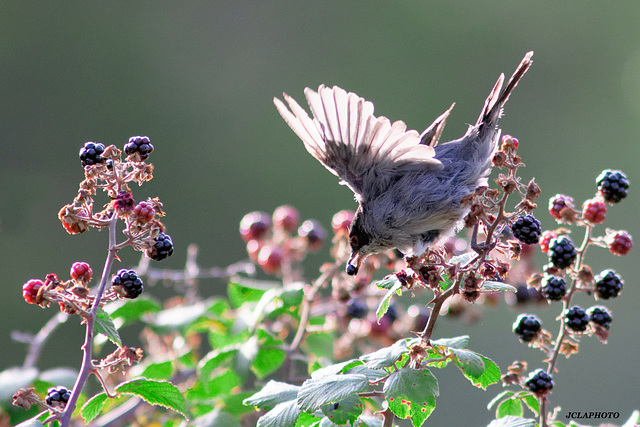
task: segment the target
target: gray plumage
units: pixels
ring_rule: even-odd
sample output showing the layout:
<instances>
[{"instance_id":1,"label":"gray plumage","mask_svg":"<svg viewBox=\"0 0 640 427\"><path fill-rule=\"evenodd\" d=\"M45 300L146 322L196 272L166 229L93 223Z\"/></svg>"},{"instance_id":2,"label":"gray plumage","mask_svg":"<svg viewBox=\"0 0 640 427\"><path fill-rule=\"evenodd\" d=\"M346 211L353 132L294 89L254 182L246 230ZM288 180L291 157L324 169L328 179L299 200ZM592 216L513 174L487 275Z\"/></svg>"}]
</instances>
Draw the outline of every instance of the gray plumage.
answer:
<instances>
[{"instance_id":1,"label":"gray plumage","mask_svg":"<svg viewBox=\"0 0 640 427\"><path fill-rule=\"evenodd\" d=\"M512 91L531 65L533 52L528 52L503 89L504 75L500 76L486 101L476 124L470 127L462 138L439 145L437 143L453 105L421 134L407 128L402 121L391 122L385 117L375 117L373 104L354 94L337 87L329 88L321 85L316 92L306 87L304 92L314 119L287 94L282 94L289 107L275 97L274 104L286 122L301 139L308 151L352 190L359 205L350 230L350 242L352 253L347 268L348 274L356 274L361 262L367 255L391 248L397 248L406 255L420 255L439 238L450 235L459 225L466 212L460 203L461 199L485 183L490 170L492 153L496 150L500 134L497 123L502 113L502 108Z\"/></svg>"}]
</instances>

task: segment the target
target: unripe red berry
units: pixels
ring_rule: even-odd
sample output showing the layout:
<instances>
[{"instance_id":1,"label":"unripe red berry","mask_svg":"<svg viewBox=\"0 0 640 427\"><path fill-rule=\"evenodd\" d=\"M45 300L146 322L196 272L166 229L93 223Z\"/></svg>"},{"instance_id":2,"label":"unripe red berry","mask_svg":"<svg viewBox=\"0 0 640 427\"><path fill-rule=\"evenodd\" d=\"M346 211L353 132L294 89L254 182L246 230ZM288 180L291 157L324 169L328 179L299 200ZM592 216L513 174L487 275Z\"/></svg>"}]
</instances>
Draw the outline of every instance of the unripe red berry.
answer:
<instances>
[{"instance_id":1,"label":"unripe red berry","mask_svg":"<svg viewBox=\"0 0 640 427\"><path fill-rule=\"evenodd\" d=\"M604 202L601 199L596 198L585 201L583 205L582 217L588 222L592 224L599 224L603 222L606 218L607 208Z\"/></svg>"},{"instance_id":2,"label":"unripe red berry","mask_svg":"<svg viewBox=\"0 0 640 427\"><path fill-rule=\"evenodd\" d=\"M553 239L558 237L558 234L553 231L547 230L542 233L539 244L541 249L543 253L547 253L549 248L550 243Z\"/></svg>"},{"instance_id":3,"label":"unripe red berry","mask_svg":"<svg viewBox=\"0 0 640 427\"><path fill-rule=\"evenodd\" d=\"M246 214L242 219L240 223L240 232L241 236L245 242L252 240L260 240L264 238L268 232L272 224L270 215L257 211Z\"/></svg>"},{"instance_id":4,"label":"unripe red berry","mask_svg":"<svg viewBox=\"0 0 640 427\"><path fill-rule=\"evenodd\" d=\"M277 272L281 269L283 256L283 252L282 248L276 246L266 245L259 250L258 257L258 265L268 274L273 274Z\"/></svg>"},{"instance_id":5,"label":"unripe red berry","mask_svg":"<svg viewBox=\"0 0 640 427\"><path fill-rule=\"evenodd\" d=\"M142 223L146 223L150 221L154 218L155 214L155 210L154 205L146 201L141 201L134 207L133 211L134 215L138 222Z\"/></svg>"},{"instance_id":6,"label":"unripe red berry","mask_svg":"<svg viewBox=\"0 0 640 427\"><path fill-rule=\"evenodd\" d=\"M32 304L36 303L36 299L39 289L45 284L41 280L37 279L31 279L23 285L23 297L27 303Z\"/></svg>"},{"instance_id":7,"label":"unripe red berry","mask_svg":"<svg viewBox=\"0 0 640 427\"><path fill-rule=\"evenodd\" d=\"M606 239L608 247L611 253L616 255L623 256L627 254L632 249L633 245L632 238L630 234L625 231L621 230L607 235Z\"/></svg>"},{"instance_id":8,"label":"unripe red berry","mask_svg":"<svg viewBox=\"0 0 640 427\"><path fill-rule=\"evenodd\" d=\"M75 280L85 284L89 283L92 277L93 272L88 263L84 262L76 262L71 266L70 276Z\"/></svg>"},{"instance_id":9,"label":"unripe red berry","mask_svg":"<svg viewBox=\"0 0 640 427\"><path fill-rule=\"evenodd\" d=\"M347 210L343 210L338 212L333 216L332 221L332 227L334 234L344 236L348 236L351 224L353 220L355 213L352 211Z\"/></svg>"},{"instance_id":10,"label":"unripe red berry","mask_svg":"<svg viewBox=\"0 0 640 427\"><path fill-rule=\"evenodd\" d=\"M115 208L118 212L123 213L128 213L132 212L134 208L135 202L132 195L130 191L120 191L117 196L114 202Z\"/></svg>"},{"instance_id":11,"label":"unripe red berry","mask_svg":"<svg viewBox=\"0 0 640 427\"><path fill-rule=\"evenodd\" d=\"M566 219L566 210L564 214L562 210L569 209L569 212L574 210L574 203L573 198L562 194L558 194L550 199L549 207L549 211L552 217L557 220L561 220Z\"/></svg>"},{"instance_id":12,"label":"unripe red berry","mask_svg":"<svg viewBox=\"0 0 640 427\"><path fill-rule=\"evenodd\" d=\"M274 226L277 228L282 229L292 234L298 227L300 223L300 216L298 211L294 207L287 205L283 205L276 208L274 212L272 217Z\"/></svg>"},{"instance_id":13,"label":"unripe red berry","mask_svg":"<svg viewBox=\"0 0 640 427\"><path fill-rule=\"evenodd\" d=\"M318 251L322 246L326 237L326 232L322 226L318 221L314 220L307 220L299 227L298 232L299 236L304 237L307 243L307 246L310 251Z\"/></svg>"},{"instance_id":14,"label":"unripe red berry","mask_svg":"<svg viewBox=\"0 0 640 427\"><path fill-rule=\"evenodd\" d=\"M250 240L247 244L247 252L252 262L257 263L258 261L258 256L259 252L262 247L262 245L259 241L255 240Z\"/></svg>"}]
</instances>

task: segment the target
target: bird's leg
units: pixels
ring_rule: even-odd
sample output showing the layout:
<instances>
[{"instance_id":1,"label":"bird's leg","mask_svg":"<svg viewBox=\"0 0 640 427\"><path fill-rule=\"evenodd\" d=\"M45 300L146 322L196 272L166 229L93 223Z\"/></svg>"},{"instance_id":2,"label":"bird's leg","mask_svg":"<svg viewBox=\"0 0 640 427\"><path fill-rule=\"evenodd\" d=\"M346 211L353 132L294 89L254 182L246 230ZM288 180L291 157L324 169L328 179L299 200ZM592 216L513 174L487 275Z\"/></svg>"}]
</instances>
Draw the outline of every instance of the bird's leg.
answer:
<instances>
[{"instance_id":1,"label":"bird's leg","mask_svg":"<svg viewBox=\"0 0 640 427\"><path fill-rule=\"evenodd\" d=\"M489 242L482 242L478 243L477 238L479 226L478 221L474 226L472 233L471 240L471 249L480 255L484 255L490 251L495 247L497 242L493 239Z\"/></svg>"}]
</instances>

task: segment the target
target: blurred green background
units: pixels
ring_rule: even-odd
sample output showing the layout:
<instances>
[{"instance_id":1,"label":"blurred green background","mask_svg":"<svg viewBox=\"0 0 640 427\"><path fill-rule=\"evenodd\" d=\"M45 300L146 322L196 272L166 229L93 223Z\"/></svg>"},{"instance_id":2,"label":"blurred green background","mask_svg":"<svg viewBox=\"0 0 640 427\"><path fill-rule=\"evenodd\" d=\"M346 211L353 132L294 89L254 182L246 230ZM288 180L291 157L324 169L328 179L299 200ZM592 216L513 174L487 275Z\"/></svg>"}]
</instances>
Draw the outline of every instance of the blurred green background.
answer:
<instances>
[{"instance_id":1,"label":"blurred green background","mask_svg":"<svg viewBox=\"0 0 640 427\"><path fill-rule=\"evenodd\" d=\"M158 196L166 206L166 224L178 250L163 266L181 268L189 242L200 245L202 266L227 265L247 256L237 231L240 218L252 209L268 211L283 203L295 205L304 218L318 218L328 229L333 212L355 206L351 193L309 155L272 106L272 98L285 91L302 102L304 86L338 85L375 102L377 114L404 121L420 131L455 101L443 140L458 138L475 119L499 73L510 74L528 50L535 50L534 64L510 99L500 127L519 138L525 179L535 176L543 191L537 214L545 228L556 228L546 210L548 198L559 192L573 195L578 205L595 193L595 178L605 167L625 170L632 184L630 195L621 205L610 208L606 227L625 229L640 239L638 222L640 170L640 2L606 3L593 1L309 2L287 1L239 2L94 1L30 2L4 0L0 15L0 269L2 281L0 370L23 362L24 347L8 339L11 330L36 331L56 310L43 310L22 301L21 284L54 271L65 278L73 261L86 260L99 272L106 254L107 234L94 231L78 236L67 236L56 217L61 206L71 201L83 176L77 152L89 140L122 146L131 135L148 135L157 149L149 159L155 164L155 179L133 193L136 200ZM619 411L621 421L640 405L638 302L638 248L622 259L594 247L586 259L596 272L614 267L626 280L622 297L606 302L615 317L608 346L591 337L582 340L580 354L560 361L551 402L567 411ZM520 344L510 329L518 311L503 304L472 326L443 318L435 334L445 337L471 333L470 347L494 359L503 370L516 358L541 367L542 353ZM486 425L493 416L484 407L501 388L493 385L487 393L475 389L452 367L436 373L442 390L430 425ZM82 331L74 318L55 333L40 366L79 366ZM532 308L552 332L557 332L556 309ZM139 255L127 249L118 268L136 264ZM224 293L224 284L212 282L205 292ZM575 300L586 309L594 300L580 294ZM326 252L311 259L315 269Z\"/></svg>"}]
</instances>

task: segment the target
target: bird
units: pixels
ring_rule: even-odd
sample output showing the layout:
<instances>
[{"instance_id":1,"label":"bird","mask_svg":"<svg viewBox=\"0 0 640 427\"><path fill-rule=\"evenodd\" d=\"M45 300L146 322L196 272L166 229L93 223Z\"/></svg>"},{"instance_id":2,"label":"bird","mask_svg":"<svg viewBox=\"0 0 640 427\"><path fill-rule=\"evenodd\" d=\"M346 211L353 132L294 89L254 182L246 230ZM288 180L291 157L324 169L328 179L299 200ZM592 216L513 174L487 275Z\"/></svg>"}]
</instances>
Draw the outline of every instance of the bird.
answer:
<instances>
[{"instance_id":1,"label":"bird","mask_svg":"<svg viewBox=\"0 0 640 427\"><path fill-rule=\"evenodd\" d=\"M356 275L364 259L369 255L395 248L406 257L419 256L438 241L451 235L460 228L468 209L461 204L461 200L486 183L491 169L491 158L497 147L501 132L497 125L509 96L531 65L533 51L526 54L504 87L505 75L501 74L486 100L476 123L470 126L461 138L438 145L445 123L455 103L421 133L408 129L403 121L391 121L383 116L375 117L373 103L355 94L335 86L320 85L316 91L306 87L304 93L313 118L291 97L283 92L284 102L275 96L273 101L282 118L302 141L307 151L352 190L358 204L349 231L350 256L346 265L346 274Z\"/></svg>"}]
</instances>

